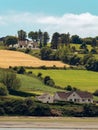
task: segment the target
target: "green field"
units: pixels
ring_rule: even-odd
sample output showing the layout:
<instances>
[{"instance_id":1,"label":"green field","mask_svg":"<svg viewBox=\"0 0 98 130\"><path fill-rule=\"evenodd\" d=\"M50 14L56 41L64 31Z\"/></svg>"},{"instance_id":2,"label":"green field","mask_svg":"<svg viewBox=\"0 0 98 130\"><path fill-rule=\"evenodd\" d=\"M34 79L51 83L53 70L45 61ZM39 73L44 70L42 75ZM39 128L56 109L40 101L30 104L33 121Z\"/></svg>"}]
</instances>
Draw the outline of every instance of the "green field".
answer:
<instances>
[{"instance_id":1,"label":"green field","mask_svg":"<svg viewBox=\"0 0 98 130\"><path fill-rule=\"evenodd\" d=\"M75 50L79 50L81 45L82 44L78 44L70 43L71 48L73 46L77 49ZM90 52L92 48L91 45L87 45L87 47L89 50Z\"/></svg>"},{"instance_id":2,"label":"green field","mask_svg":"<svg viewBox=\"0 0 98 130\"><path fill-rule=\"evenodd\" d=\"M41 81L36 78L24 75L18 75L19 79L20 77L21 82L21 86L20 90L22 91L26 91L27 92L39 94L47 92L52 93L57 92L55 91L59 91L59 89L54 88L44 85Z\"/></svg>"},{"instance_id":3,"label":"green field","mask_svg":"<svg viewBox=\"0 0 98 130\"><path fill-rule=\"evenodd\" d=\"M40 72L42 73L42 77L47 76L47 75L51 77L55 82L55 84L62 87L66 87L68 85L72 85L70 86L78 88L82 90L86 90L92 92L94 92L97 88L98 90L98 73L96 72L89 71L83 70L45 70L39 69L36 69L32 70L35 75L36 73L36 75Z\"/></svg>"}]
</instances>

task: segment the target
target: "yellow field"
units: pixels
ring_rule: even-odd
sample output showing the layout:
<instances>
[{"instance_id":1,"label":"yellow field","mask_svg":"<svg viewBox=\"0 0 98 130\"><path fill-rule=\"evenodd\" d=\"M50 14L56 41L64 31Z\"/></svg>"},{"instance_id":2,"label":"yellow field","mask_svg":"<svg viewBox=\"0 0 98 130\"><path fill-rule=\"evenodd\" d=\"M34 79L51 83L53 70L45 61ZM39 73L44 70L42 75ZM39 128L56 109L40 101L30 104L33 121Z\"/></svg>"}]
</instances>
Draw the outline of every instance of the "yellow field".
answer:
<instances>
[{"instance_id":1,"label":"yellow field","mask_svg":"<svg viewBox=\"0 0 98 130\"><path fill-rule=\"evenodd\" d=\"M57 67L64 67L64 66L68 67L70 65L67 65L59 61L43 61L39 59L29 55L25 54L21 52L13 51L4 50L0 50L0 67L3 68L8 68L9 66L13 66L11 67L16 66L28 66L37 67L45 65L45 66L49 67L55 65Z\"/></svg>"}]
</instances>

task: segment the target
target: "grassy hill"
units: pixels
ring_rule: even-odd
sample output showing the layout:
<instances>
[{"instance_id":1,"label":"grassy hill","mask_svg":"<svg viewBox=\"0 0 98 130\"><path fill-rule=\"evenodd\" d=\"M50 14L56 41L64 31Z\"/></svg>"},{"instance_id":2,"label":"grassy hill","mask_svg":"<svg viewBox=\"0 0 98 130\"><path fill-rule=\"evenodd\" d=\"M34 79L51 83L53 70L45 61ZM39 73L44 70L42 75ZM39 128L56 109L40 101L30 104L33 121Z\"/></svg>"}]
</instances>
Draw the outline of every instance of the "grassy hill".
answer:
<instances>
[{"instance_id":1,"label":"grassy hill","mask_svg":"<svg viewBox=\"0 0 98 130\"><path fill-rule=\"evenodd\" d=\"M10 66L28 66L37 67L45 65L45 66L49 66L49 67L54 65L58 67L62 67L66 66L66 67L70 65L67 65L59 61L43 61L35 57L25 54L21 52L13 51L4 50L0 50L0 67L3 68L8 68Z\"/></svg>"},{"instance_id":2,"label":"grassy hill","mask_svg":"<svg viewBox=\"0 0 98 130\"><path fill-rule=\"evenodd\" d=\"M43 77L47 75L52 77L55 82L55 84L60 86L62 87L66 87L68 85L72 85L70 86L76 87L82 90L86 90L92 92L94 92L97 88L98 90L98 73L96 72L89 71L83 70L45 70L39 69L36 69L32 70L35 75L36 73L36 75L40 72L41 72Z\"/></svg>"},{"instance_id":3,"label":"grassy hill","mask_svg":"<svg viewBox=\"0 0 98 130\"><path fill-rule=\"evenodd\" d=\"M21 82L21 86L20 90L22 91L26 91L27 92L39 94L47 92L51 93L51 94L57 91L61 91L60 90L55 88L44 85L39 79L25 75L18 75L20 74L16 75L20 78Z\"/></svg>"}]
</instances>

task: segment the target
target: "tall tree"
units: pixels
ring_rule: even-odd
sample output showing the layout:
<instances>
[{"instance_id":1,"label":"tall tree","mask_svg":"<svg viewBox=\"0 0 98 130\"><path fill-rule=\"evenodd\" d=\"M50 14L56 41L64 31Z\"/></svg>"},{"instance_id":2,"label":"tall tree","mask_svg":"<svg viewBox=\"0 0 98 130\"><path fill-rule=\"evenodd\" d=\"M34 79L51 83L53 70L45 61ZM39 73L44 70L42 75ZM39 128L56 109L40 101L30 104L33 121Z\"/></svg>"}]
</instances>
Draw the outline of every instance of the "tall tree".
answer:
<instances>
[{"instance_id":1,"label":"tall tree","mask_svg":"<svg viewBox=\"0 0 98 130\"><path fill-rule=\"evenodd\" d=\"M91 46L94 47L96 47L97 43L95 38L93 38Z\"/></svg>"},{"instance_id":2,"label":"tall tree","mask_svg":"<svg viewBox=\"0 0 98 130\"><path fill-rule=\"evenodd\" d=\"M18 39L21 41L25 41L27 36L26 32L23 30L19 30L18 33Z\"/></svg>"},{"instance_id":3,"label":"tall tree","mask_svg":"<svg viewBox=\"0 0 98 130\"><path fill-rule=\"evenodd\" d=\"M70 41L70 34L68 33L66 34L61 34L60 36L61 40L61 44L62 43L66 45L69 45Z\"/></svg>"},{"instance_id":4,"label":"tall tree","mask_svg":"<svg viewBox=\"0 0 98 130\"><path fill-rule=\"evenodd\" d=\"M36 41L37 43L38 39L38 32L34 32L32 31L28 33L28 37L31 39L33 40L31 41Z\"/></svg>"},{"instance_id":5,"label":"tall tree","mask_svg":"<svg viewBox=\"0 0 98 130\"><path fill-rule=\"evenodd\" d=\"M4 41L6 43L4 44L8 46L11 45L13 46L15 43L16 45L18 41L17 37L13 36L7 36Z\"/></svg>"},{"instance_id":6,"label":"tall tree","mask_svg":"<svg viewBox=\"0 0 98 130\"><path fill-rule=\"evenodd\" d=\"M55 32L52 37L51 46L51 48L56 49L57 49L57 48L59 44L59 40L60 34L57 32Z\"/></svg>"},{"instance_id":7,"label":"tall tree","mask_svg":"<svg viewBox=\"0 0 98 130\"><path fill-rule=\"evenodd\" d=\"M48 32L44 32L43 35L43 46L46 46L48 41L49 41L49 36Z\"/></svg>"},{"instance_id":8,"label":"tall tree","mask_svg":"<svg viewBox=\"0 0 98 130\"><path fill-rule=\"evenodd\" d=\"M43 34L41 30L39 28L38 35L39 42L39 46L41 49L43 45L42 44Z\"/></svg>"}]
</instances>

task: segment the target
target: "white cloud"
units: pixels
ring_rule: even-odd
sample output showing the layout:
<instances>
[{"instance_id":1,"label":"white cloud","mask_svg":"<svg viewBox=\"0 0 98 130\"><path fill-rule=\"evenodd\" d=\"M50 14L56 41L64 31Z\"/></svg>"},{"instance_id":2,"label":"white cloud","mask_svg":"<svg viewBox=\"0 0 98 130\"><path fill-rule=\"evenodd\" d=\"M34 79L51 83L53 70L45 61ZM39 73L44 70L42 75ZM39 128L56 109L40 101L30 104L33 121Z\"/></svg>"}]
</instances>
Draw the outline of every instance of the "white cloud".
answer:
<instances>
[{"instance_id":1,"label":"white cloud","mask_svg":"<svg viewBox=\"0 0 98 130\"><path fill-rule=\"evenodd\" d=\"M55 32L66 33L68 32L73 35L74 34L80 35L81 37L94 36L98 35L98 16L90 14L91 13L75 14L65 14L62 16L50 16L42 14L34 14L26 12L27 13L11 13L3 15L0 15L0 27L5 28L7 27L8 30L9 27L9 29L13 28L13 32L15 30L17 30L22 27L24 29L30 30L30 31L34 29L34 30L38 30L40 28L44 31L49 31L50 35L51 34ZM16 33L15 31L14 35Z\"/></svg>"}]
</instances>

